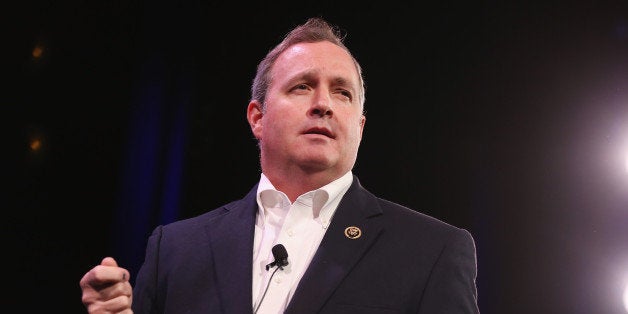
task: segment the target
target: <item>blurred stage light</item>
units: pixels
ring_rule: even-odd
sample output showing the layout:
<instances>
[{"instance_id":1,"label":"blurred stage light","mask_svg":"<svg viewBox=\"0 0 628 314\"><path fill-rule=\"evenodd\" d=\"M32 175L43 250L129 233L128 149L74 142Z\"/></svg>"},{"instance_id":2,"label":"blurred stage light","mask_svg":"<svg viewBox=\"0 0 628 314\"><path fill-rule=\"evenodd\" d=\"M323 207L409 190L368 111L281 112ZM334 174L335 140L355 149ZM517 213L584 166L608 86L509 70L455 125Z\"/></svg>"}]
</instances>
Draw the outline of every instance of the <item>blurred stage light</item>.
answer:
<instances>
[{"instance_id":1,"label":"blurred stage light","mask_svg":"<svg viewBox=\"0 0 628 314\"><path fill-rule=\"evenodd\" d=\"M29 144L31 151L35 152L40 150L41 148L41 144L42 144L40 139L32 139Z\"/></svg>"},{"instance_id":2,"label":"blurred stage light","mask_svg":"<svg viewBox=\"0 0 628 314\"><path fill-rule=\"evenodd\" d=\"M38 45L35 46L32 51L31 54L33 58L38 59L42 56L44 52L44 48L43 46L38 44Z\"/></svg>"},{"instance_id":3,"label":"blurred stage light","mask_svg":"<svg viewBox=\"0 0 628 314\"><path fill-rule=\"evenodd\" d=\"M623 297L623 301L626 312L628 313L628 284L627 282L624 292Z\"/></svg>"}]
</instances>

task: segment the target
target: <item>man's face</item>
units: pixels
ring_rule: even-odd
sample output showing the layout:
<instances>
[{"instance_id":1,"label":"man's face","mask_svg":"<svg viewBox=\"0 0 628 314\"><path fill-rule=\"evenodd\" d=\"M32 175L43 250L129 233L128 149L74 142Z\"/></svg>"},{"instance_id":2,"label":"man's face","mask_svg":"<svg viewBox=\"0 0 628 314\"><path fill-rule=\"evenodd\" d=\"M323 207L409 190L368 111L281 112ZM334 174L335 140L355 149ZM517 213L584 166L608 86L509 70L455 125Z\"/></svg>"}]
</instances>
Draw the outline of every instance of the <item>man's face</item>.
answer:
<instances>
[{"instance_id":1,"label":"man's face","mask_svg":"<svg viewBox=\"0 0 628 314\"><path fill-rule=\"evenodd\" d=\"M357 70L351 57L345 50L327 41L313 43L302 43L291 46L279 56L271 70L271 82L266 96L265 113L255 109L260 105L253 101L249 106L248 118L254 134L260 142L262 168L265 172L271 169L298 169L310 173L325 171L334 177L339 177L354 166L365 120L359 100L360 84Z\"/></svg>"}]
</instances>

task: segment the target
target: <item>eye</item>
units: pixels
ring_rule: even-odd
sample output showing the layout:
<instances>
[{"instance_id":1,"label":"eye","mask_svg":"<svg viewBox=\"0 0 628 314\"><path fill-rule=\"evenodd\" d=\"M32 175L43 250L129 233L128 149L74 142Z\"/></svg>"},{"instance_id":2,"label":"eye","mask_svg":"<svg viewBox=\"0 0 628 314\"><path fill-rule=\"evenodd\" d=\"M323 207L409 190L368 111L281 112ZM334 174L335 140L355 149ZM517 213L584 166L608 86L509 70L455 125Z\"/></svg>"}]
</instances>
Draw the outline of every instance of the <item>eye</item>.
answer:
<instances>
[{"instance_id":1,"label":"eye","mask_svg":"<svg viewBox=\"0 0 628 314\"><path fill-rule=\"evenodd\" d=\"M305 84L300 84L296 85L293 89L298 90L307 90L308 88L309 87Z\"/></svg>"},{"instance_id":2,"label":"eye","mask_svg":"<svg viewBox=\"0 0 628 314\"><path fill-rule=\"evenodd\" d=\"M298 95L303 95L307 93L312 88L306 83L299 83L290 88L289 92Z\"/></svg>"},{"instance_id":3,"label":"eye","mask_svg":"<svg viewBox=\"0 0 628 314\"><path fill-rule=\"evenodd\" d=\"M339 94L340 94L345 97L349 100L352 100L353 98L352 93L350 91L346 90L339 90Z\"/></svg>"}]
</instances>

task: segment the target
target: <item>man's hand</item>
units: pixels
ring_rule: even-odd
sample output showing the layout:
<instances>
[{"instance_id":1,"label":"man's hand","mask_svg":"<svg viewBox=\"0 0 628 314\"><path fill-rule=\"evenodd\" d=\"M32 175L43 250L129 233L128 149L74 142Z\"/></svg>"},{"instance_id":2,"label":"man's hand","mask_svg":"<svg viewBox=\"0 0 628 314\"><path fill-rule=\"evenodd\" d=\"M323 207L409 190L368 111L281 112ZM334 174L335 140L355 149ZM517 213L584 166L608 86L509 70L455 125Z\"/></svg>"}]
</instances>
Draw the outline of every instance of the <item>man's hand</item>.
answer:
<instances>
[{"instance_id":1,"label":"man's hand","mask_svg":"<svg viewBox=\"0 0 628 314\"><path fill-rule=\"evenodd\" d=\"M82 290L82 301L89 314L104 313L112 313L129 314L133 313L131 309L132 299L132 288L129 281L130 275L127 270L118 266L116 261L110 257L105 257L100 264L91 269L84 275L80 281L80 286Z\"/></svg>"}]
</instances>

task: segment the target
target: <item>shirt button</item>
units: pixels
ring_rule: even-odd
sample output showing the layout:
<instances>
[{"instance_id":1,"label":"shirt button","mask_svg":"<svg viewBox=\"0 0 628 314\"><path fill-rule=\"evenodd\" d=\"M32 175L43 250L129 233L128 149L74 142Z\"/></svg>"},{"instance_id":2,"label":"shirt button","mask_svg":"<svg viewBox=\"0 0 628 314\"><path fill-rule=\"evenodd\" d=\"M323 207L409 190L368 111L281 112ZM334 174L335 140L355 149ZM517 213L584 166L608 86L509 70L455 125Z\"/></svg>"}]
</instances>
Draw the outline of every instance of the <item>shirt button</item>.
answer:
<instances>
[{"instance_id":1,"label":"shirt button","mask_svg":"<svg viewBox=\"0 0 628 314\"><path fill-rule=\"evenodd\" d=\"M282 282L282 279L278 277L279 278L275 278L275 282L279 284L280 283Z\"/></svg>"},{"instance_id":2,"label":"shirt button","mask_svg":"<svg viewBox=\"0 0 628 314\"><path fill-rule=\"evenodd\" d=\"M290 228L287 232L288 236L292 237L294 234L293 230L291 229Z\"/></svg>"}]
</instances>

